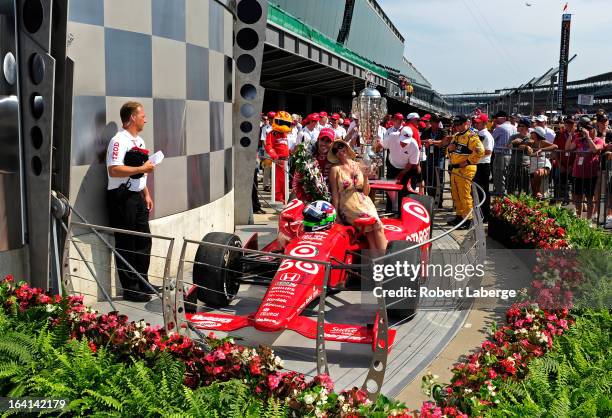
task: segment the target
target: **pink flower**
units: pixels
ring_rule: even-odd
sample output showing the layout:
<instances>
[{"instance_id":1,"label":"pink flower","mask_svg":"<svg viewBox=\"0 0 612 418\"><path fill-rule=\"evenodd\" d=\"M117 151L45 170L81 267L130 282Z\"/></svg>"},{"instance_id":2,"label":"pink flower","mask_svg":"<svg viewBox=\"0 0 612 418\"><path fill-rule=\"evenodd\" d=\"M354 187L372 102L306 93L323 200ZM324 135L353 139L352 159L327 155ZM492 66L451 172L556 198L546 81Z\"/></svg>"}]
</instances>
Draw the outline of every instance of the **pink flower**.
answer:
<instances>
[{"instance_id":1,"label":"pink flower","mask_svg":"<svg viewBox=\"0 0 612 418\"><path fill-rule=\"evenodd\" d=\"M281 380L279 376L275 374L269 374L267 378L267 383L268 387L272 390L275 390L278 386L280 384Z\"/></svg>"}]
</instances>

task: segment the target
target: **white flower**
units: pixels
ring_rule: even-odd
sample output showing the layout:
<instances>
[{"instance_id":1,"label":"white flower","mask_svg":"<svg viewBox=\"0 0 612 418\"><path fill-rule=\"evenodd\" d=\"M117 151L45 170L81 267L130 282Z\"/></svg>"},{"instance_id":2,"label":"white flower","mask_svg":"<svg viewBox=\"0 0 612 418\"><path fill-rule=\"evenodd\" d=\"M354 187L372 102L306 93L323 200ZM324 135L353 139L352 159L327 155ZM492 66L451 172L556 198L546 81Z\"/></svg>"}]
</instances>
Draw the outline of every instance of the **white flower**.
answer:
<instances>
[{"instance_id":1,"label":"white flower","mask_svg":"<svg viewBox=\"0 0 612 418\"><path fill-rule=\"evenodd\" d=\"M472 391L470 388L464 388L464 390L465 394L469 394L473 392Z\"/></svg>"},{"instance_id":2,"label":"white flower","mask_svg":"<svg viewBox=\"0 0 612 418\"><path fill-rule=\"evenodd\" d=\"M134 338L139 339L140 337L140 332L138 331L134 331Z\"/></svg>"},{"instance_id":3,"label":"white flower","mask_svg":"<svg viewBox=\"0 0 612 418\"><path fill-rule=\"evenodd\" d=\"M138 327L142 329L146 328L146 326L147 326L145 321L144 320L140 320L138 323Z\"/></svg>"},{"instance_id":4,"label":"white flower","mask_svg":"<svg viewBox=\"0 0 612 418\"><path fill-rule=\"evenodd\" d=\"M518 334L528 334L528 333L527 329L523 328L520 329L515 332Z\"/></svg>"},{"instance_id":5,"label":"white flower","mask_svg":"<svg viewBox=\"0 0 612 418\"><path fill-rule=\"evenodd\" d=\"M50 304L46 304L45 309L47 313L51 313L55 311L56 310L56 306Z\"/></svg>"},{"instance_id":6,"label":"white flower","mask_svg":"<svg viewBox=\"0 0 612 418\"><path fill-rule=\"evenodd\" d=\"M308 394L304 396L304 403L308 405L311 405L314 401L315 400L313 396L309 394Z\"/></svg>"},{"instance_id":7,"label":"white flower","mask_svg":"<svg viewBox=\"0 0 612 418\"><path fill-rule=\"evenodd\" d=\"M339 403L343 403L345 400L345 396L343 395L339 395L337 398L337 399Z\"/></svg>"},{"instance_id":8,"label":"white flower","mask_svg":"<svg viewBox=\"0 0 612 418\"><path fill-rule=\"evenodd\" d=\"M283 361L279 356L275 356L274 361L274 365L278 367L282 367L284 366L284 362Z\"/></svg>"},{"instance_id":9,"label":"white flower","mask_svg":"<svg viewBox=\"0 0 612 418\"><path fill-rule=\"evenodd\" d=\"M350 407L349 404L343 404L341 408L342 412L348 412Z\"/></svg>"}]
</instances>

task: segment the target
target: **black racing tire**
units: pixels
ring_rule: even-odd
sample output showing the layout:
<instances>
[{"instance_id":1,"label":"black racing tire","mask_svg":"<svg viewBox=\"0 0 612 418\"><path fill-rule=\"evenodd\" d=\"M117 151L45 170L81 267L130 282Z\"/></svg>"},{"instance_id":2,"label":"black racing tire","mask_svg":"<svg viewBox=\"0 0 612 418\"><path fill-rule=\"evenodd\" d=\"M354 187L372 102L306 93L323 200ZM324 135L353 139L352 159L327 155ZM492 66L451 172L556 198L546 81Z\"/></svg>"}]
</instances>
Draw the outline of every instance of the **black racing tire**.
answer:
<instances>
[{"instance_id":1,"label":"black racing tire","mask_svg":"<svg viewBox=\"0 0 612 418\"><path fill-rule=\"evenodd\" d=\"M410 194L406 196L417 201L423 205L427 211L429 215L430 219L430 239L432 230L433 232L434 222L434 213L435 201L433 197L426 195ZM401 206L400 209L401 211Z\"/></svg>"},{"instance_id":2,"label":"black racing tire","mask_svg":"<svg viewBox=\"0 0 612 418\"><path fill-rule=\"evenodd\" d=\"M232 251L227 249L200 245L195 255L193 271L193 280L195 284L203 287L197 288L197 298L210 307L219 308L228 306L239 290L239 279L241 267L242 251ZM233 234L220 232L213 232L205 235L202 241L212 243L242 248L242 244L240 238Z\"/></svg>"},{"instance_id":3,"label":"black racing tire","mask_svg":"<svg viewBox=\"0 0 612 418\"><path fill-rule=\"evenodd\" d=\"M396 298L385 297L385 301L387 306L387 313L390 319L401 320L414 316L417 312L419 297L419 289L421 281L420 269L417 277L412 281L406 277L399 277L395 279L389 278L385 278L383 282L383 290L397 290L403 287L414 289L417 297L400 299ZM420 265L421 259L421 249L418 247L404 253L389 257L383 262L387 265L394 265L398 262L402 264L407 261L409 265ZM389 242L387 247L386 254L393 254L406 249L415 245L412 241L397 240Z\"/></svg>"}]
</instances>

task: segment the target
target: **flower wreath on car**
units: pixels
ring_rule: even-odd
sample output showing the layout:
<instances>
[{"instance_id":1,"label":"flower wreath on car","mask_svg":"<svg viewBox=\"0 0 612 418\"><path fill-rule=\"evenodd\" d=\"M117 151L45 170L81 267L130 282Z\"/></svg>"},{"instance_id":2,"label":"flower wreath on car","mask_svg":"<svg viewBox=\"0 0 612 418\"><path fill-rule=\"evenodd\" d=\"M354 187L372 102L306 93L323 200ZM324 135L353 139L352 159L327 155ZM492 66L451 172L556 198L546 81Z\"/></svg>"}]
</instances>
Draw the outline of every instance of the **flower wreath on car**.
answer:
<instances>
[{"instance_id":1,"label":"flower wreath on car","mask_svg":"<svg viewBox=\"0 0 612 418\"><path fill-rule=\"evenodd\" d=\"M292 188L297 198L307 203L318 200L331 201L331 196L327 184L319 168L317 161L304 144L298 144L291 156L291 166L295 168L292 183Z\"/></svg>"}]
</instances>

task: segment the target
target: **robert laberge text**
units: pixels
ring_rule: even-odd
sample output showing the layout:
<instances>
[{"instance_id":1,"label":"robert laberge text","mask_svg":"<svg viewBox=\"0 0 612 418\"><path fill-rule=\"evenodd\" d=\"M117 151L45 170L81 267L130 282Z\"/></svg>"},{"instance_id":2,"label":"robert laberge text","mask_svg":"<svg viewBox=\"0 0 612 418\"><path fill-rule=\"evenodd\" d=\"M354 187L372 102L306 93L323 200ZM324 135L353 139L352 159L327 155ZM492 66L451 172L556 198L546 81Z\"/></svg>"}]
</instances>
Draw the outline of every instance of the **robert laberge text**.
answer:
<instances>
[{"instance_id":1,"label":"robert laberge text","mask_svg":"<svg viewBox=\"0 0 612 418\"><path fill-rule=\"evenodd\" d=\"M517 296L517 291L512 289L486 289L482 287L473 289L468 286L464 288L454 289L444 289L437 287L432 289L422 286L418 290L419 298L426 298L494 298L506 300ZM379 297L402 298L413 298L417 296L417 290L409 287L402 287L398 289L384 289L377 285L373 290L374 296Z\"/></svg>"}]
</instances>

